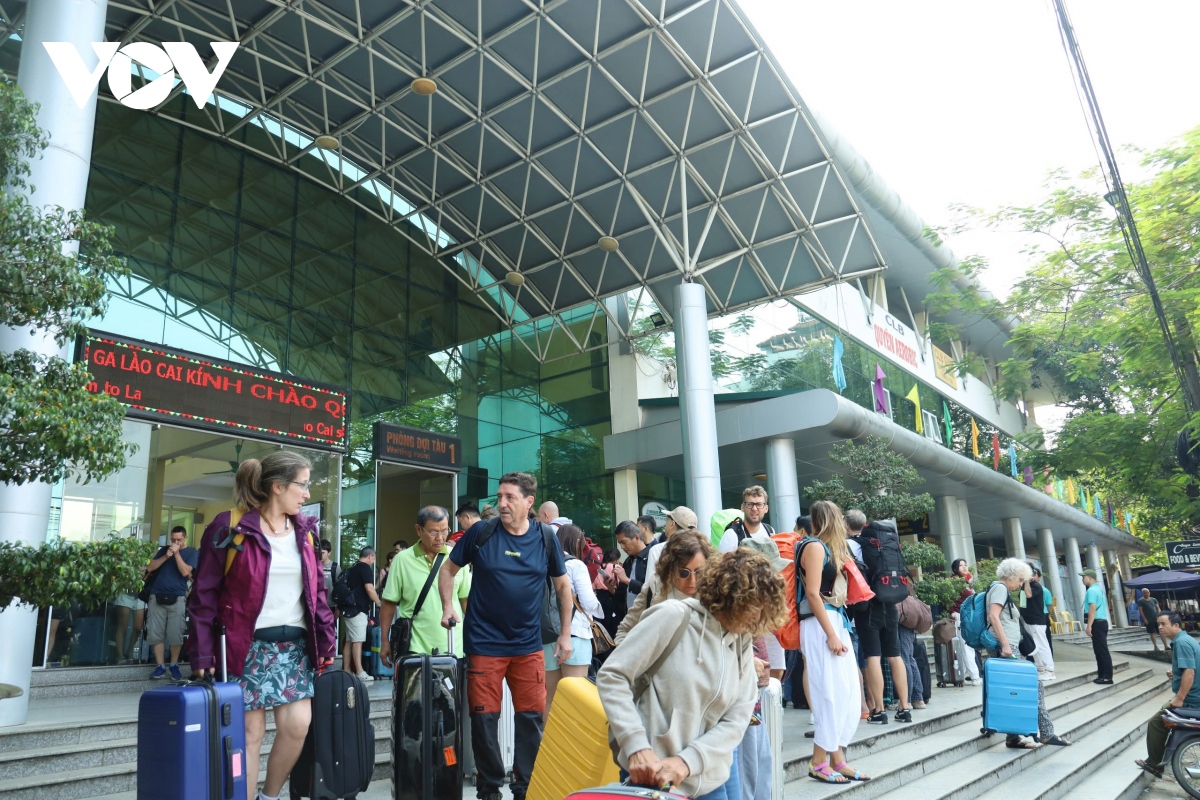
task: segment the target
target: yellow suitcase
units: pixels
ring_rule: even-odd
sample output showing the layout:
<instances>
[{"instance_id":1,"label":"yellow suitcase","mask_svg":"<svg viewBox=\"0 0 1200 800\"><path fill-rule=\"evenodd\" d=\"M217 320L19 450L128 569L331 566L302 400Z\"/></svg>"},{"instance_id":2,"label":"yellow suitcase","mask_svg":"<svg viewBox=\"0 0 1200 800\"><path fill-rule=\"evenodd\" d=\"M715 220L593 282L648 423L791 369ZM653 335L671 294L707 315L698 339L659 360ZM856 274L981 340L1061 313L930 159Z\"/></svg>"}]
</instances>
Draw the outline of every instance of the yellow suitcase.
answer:
<instances>
[{"instance_id":1,"label":"yellow suitcase","mask_svg":"<svg viewBox=\"0 0 1200 800\"><path fill-rule=\"evenodd\" d=\"M613 759L608 740L608 723L596 686L585 678L569 677L559 681L528 789L527 800L561 800L573 792L619 781L619 768Z\"/></svg>"}]
</instances>

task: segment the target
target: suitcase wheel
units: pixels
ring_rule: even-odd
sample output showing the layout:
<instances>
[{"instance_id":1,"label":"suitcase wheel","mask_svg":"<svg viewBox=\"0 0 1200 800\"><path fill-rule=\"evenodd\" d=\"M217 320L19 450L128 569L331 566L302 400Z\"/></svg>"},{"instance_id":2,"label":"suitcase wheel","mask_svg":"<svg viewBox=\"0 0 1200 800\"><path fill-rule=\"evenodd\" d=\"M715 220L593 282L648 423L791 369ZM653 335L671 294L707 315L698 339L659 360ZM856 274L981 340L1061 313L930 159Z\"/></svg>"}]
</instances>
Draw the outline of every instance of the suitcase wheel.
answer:
<instances>
[{"instance_id":1,"label":"suitcase wheel","mask_svg":"<svg viewBox=\"0 0 1200 800\"><path fill-rule=\"evenodd\" d=\"M981 728L981 733L984 738L990 738L995 731L985 728Z\"/></svg>"},{"instance_id":2,"label":"suitcase wheel","mask_svg":"<svg viewBox=\"0 0 1200 800\"><path fill-rule=\"evenodd\" d=\"M946 683L940 681L936 684L937 688L944 688L946 687Z\"/></svg>"}]
</instances>

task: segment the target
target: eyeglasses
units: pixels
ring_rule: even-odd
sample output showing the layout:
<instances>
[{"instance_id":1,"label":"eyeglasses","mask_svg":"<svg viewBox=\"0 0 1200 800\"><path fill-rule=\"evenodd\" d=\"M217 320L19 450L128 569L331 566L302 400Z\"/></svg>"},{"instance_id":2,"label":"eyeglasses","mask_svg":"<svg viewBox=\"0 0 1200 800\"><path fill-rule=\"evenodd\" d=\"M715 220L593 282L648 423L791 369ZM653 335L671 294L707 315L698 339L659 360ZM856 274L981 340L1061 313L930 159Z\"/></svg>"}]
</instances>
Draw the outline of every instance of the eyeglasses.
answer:
<instances>
[{"instance_id":1,"label":"eyeglasses","mask_svg":"<svg viewBox=\"0 0 1200 800\"><path fill-rule=\"evenodd\" d=\"M686 568L680 568L678 571L678 576L680 580L687 580L693 576L699 577L699 570L694 570Z\"/></svg>"},{"instance_id":2,"label":"eyeglasses","mask_svg":"<svg viewBox=\"0 0 1200 800\"><path fill-rule=\"evenodd\" d=\"M311 486L311 481L306 481L302 482L298 481L291 481L290 483L298 486L304 491L308 492Z\"/></svg>"},{"instance_id":3,"label":"eyeglasses","mask_svg":"<svg viewBox=\"0 0 1200 800\"><path fill-rule=\"evenodd\" d=\"M765 508L768 504L764 502L748 502L743 504L744 508L753 509Z\"/></svg>"}]
</instances>

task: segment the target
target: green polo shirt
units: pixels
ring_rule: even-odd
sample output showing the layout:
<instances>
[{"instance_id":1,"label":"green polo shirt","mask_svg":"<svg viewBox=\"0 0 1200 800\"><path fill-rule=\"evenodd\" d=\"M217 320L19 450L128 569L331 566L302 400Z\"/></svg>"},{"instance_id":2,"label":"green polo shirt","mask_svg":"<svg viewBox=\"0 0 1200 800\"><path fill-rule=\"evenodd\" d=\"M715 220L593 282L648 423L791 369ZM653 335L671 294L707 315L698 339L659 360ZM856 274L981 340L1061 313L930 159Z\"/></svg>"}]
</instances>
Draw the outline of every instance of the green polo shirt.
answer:
<instances>
[{"instance_id":1,"label":"green polo shirt","mask_svg":"<svg viewBox=\"0 0 1200 800\"><path fill-rule=\"evenodd\" d=\"M419 543L403 551L393 559L382 597L385 601L396 603L398 617L411 617L419 595L432 569L435 557L428 557ZM431 653L435 648L444 653L447 645L447 630L441 626L443 609L435 577L418 617L413 621L411 647L414 653ZM462 600L467 599L471 586L470 570L462 569L455 576L454 591L460 619L464 616ZM463 653L462 625L455 627L455 654L461 657ZM445 556L443 564L447 563L451 548L447 545L441 551Z\"/></svg>"},{"instance_id":2,"label":"green polo shirt","mask_svg":"<svg viewBox=\"0 0 1200 800\"><path fill-rule=\"evenodd\" d=\"M1178 692L1182 681L1183 670L1190 669L1195 671L1193 686L1185 698L1184 706L1190 708L1200 708L1200 644L1185 631L1181 631L1172 641L1171 650L1172 676L1171 682L1173 691Z\"/></svg>"},{"instance_id":3,"label":"green polo shirt","mask_svg":"<svg viewBox=\"0 0 1200 800\"><path fill-rule=\"evenodd\" d=\"M1109 621L1107 601L1105 592L1100 583L1096 582L1086 589L1083 607L1083 615L1082 620L1086 626L1088 616L1089 606L1093 604L1096 606L1095 619Z\"/></svg>"}]
</instances>

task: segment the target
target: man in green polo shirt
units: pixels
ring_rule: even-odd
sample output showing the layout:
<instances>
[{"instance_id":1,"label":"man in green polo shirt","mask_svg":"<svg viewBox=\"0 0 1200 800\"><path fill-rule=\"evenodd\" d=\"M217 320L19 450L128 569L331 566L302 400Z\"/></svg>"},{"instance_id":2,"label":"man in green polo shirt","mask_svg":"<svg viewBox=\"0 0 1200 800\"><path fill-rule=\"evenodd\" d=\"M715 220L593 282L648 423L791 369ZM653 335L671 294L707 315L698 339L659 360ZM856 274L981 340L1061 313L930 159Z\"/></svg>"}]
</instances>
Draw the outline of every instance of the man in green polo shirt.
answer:
<instances>
[{"instance_id":1,"label":"man in green polo shirt","mask_svg":"<svg viewBox=\"0 0 1200 800\"><path fill-rule=\"evenodd\" d=\"M441 624L443 608L437 585L437 572L448 557L449 512L440 506L427 506L418 511L416 528L419 544L403 551L393 559L382 597L379 620L382 641L380 654L385 665L393 665L390 643L391 624L396 616L413 619L410 649L411 653L431 653L435 649L444 652L447 644L447 633ZM470 570L460 570L455 578L453 597L459 605L460 619L464 615L471 585ZM463 651L461 626L454 629L455 655L462 657ZM424 591L419 612L415 608ZM404 657L404 653L396 653L397 658Z\"/></svg>"},{"instance_id":2,"label":"man in green polo shirt","mask_svg":"<svg viewBox=\"0 0 1200 800\"><path fill-rule=\"evenodd\" d=\"M1085 569L1081 574L1086 589L1083 607L1083 616L1086 620L1085 632L1092 640L1093 650L1096 658L1098 678L1093 683L1102 685L1114 683L1113 675L1114 667L1107 643L1107 638L1110 625L1106 593L1096 571L1092 569Z\"/></svg>"},{"instance_id":3,"label":"man in green polo shirt","mask_svg":"<svg viewBox=\"0 0 1200 800\"><path fill-rule=\"evenodd\" d=\"M1200 681L1196 680L1200 662L1200 644L1182 629L1182 620L1179 614L1173 611L1162 611L1157 618L1160 634L1164 641L1171 641L1171 669L1167 671L1175 695L1168 703L1166 709L1200 708ZM1160 710L1150 718L1146 737L1148 757L1145 761L1135 760L1136 764L1144 770L1159 778L1163 777L1163 759L1168 733Z\"/></svg>"}]
</instances>

